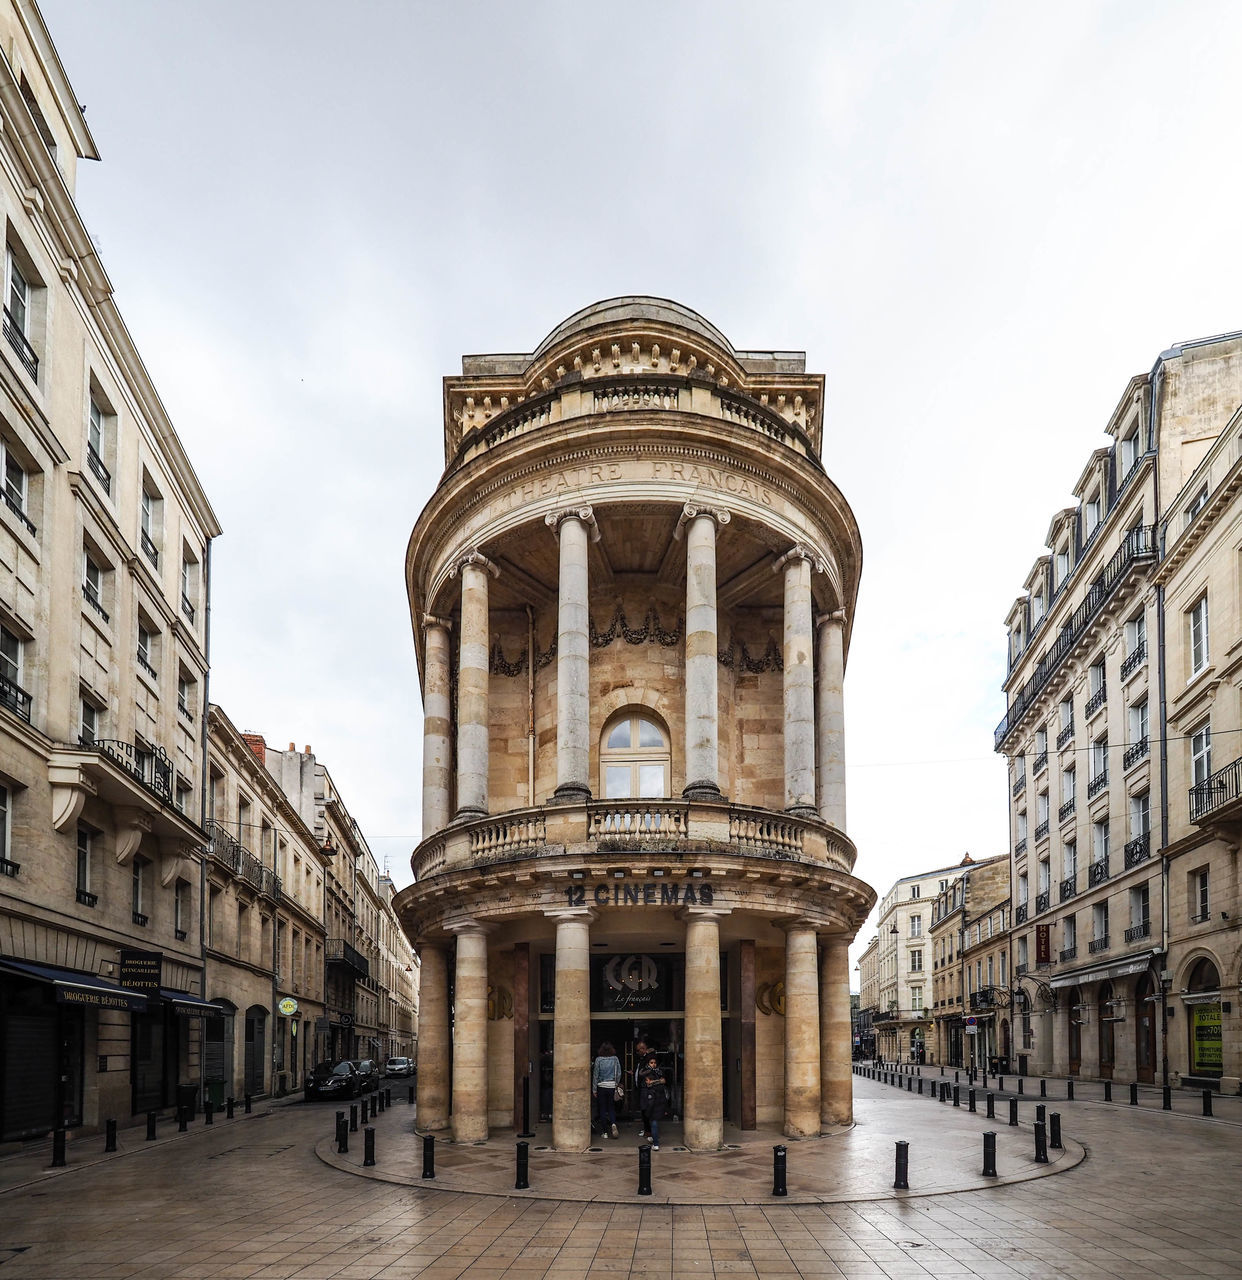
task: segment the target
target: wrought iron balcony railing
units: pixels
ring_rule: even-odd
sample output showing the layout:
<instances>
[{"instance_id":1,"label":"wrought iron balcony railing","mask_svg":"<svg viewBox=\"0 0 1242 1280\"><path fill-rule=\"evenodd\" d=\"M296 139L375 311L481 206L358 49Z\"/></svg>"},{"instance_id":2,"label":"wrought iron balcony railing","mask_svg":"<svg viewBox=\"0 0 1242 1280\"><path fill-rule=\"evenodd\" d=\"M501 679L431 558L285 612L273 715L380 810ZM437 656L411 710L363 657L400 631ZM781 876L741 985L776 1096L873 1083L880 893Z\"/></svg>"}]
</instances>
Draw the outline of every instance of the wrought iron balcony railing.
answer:
<instances>
[{"instance_id":1,"label":"wrought iron balcony railing","mask_svg":"<svg viewBox=\"0 0 1242 1280\"><path fill-rule=\"evenodd\" d=\"M158 568L159 562L159 553L158 549L146 530L140 530L140 544L143 551L151 562L153 566Z\"/></svg>"},{"instance_id":2,"label":"wrought iron balcony railing","mask_svg":"<svg viewBox=\"0 0 1242 1280\"><path fill-rule=\"evenodd\" d=\"M195 607L188 597L183 593L180 600L181 611L192 625L195 621L196 613Z\"/></svg>"},{"instance_id":3,"label":"wrought iron balcony railing","mask_svg":"<svg viewBox=\"0 0 1242 1280\"><path fill-rule=\"evenodd\" d=\"M1124 864L1126 868L1133 867L1146 860L1151 856L1150 839L1150 833L1145 831L1128 842L1124 848Z\"/></svg>"},{"instance_id":4,"label":"wrought iron balcony railing","mask_svg":"<svg viewBox=\"0 0 1242 1280\"><path fill-rule=\"evenodd\" d=\"M1038 914L1046 911L1050 908L1051 902L1051 894L1050 890L1045 890L1037 895L1036 900L1036 913Z\"/></svg>"},{"instance_id":5,"label":"wrought iron balcony railing","mask_svg":"<svg viewBox=\"0 0 1242 1280\"><path fill-rule=\"evenodd\" d=\"M22 329L20 324L6 306L3 313L3 330L5 338L32 379L38 381L39 360Z\"/></svg>"},{"instance_id":6,"label":"wrought iron balcony railing","mask_svg":"<svg viewBox=\"0 0 1242 1280\"><path fill-rule=\"evenodd\" d=\"M1015 855L1021 855L1027 850L1028 842L1026 837L1023 837L1015 843Z\"/></svg>"},{"instance_id":7,"label":"wrought iron balcony railing","mask_svg":"<svg viewBox=\"0 0 1242 1280\"><path fill-rule=\"evenodd\" d=\"M1151 929L1150 920L1145 920L1140 923L1127 928L1124 935L1125 942L1129 943L1148 938L1150 935Z\"/></svg>"},{"instance_id":8,"label":"wrought iron balcony railing","mask_svg":"<svg viewBox=\"0 0 1242 1280\"><path fill-rule=\"evenodd\" d=\"M1077 955L1077 946L1073 945L1060 950L1059 957L1062 962L1066 962L1074 960Z\"/></svg>"},{"instance_id":9,"label":"wrought iron balcony railing","mask_svg":"<svg viewBox=\"0 0 1242 1280\"><path fill-rule=\"evenodd\" d=\"M1122 661L1120 672L1122 679L1126 679L1143 664L1147 656L1147 648L1145 639Z\"/></svg>"},{"instance_id":10,"label":"wrought iron balcony railing","mask_svg":"<svg viewBox=\"0 0 1242 1280\"><path fill-rule=\"evenodd\" d=\"M1064 902L1069 900L1076 896L1078 891L1077 886L1077 876L1075 875L1063 879L1060 883L1060 901Z\"/></svg>"},{"instance_id":11,"label":"wrought iron balcony railing","mask_svg":"<svg viewBox=\"0 0 1242 1280\"><path fill-rule=\"evenodd\" d=\"M1106 767L1089 780L1088 785L1088 799L1092 798L1096 795L1108 785L1108 771Z\"/></svg>"},{"instance_id":12,"label":"wrought iron balcony railing","mask_svg":"<svg viewBox=\"0 0 1242 1280\"><path fill-rule=\"evenodd\" d=\"M239 878L252 885L261 893L278 899L281 891L281 881L272 869L267 867L216 820L212 819L206 825L209 841L205 851Z\"/></svg>"},{"instance_id":13,"label":"wrought iron balcony railing","mask_svg":"<svg viewBox=\"0 0 1242 1280\"><path fill-rule=\"evenodd\" d=\"M1109 863L1107 857L1095 860L1090 864L1088 876L1089 887L1094 887L1107 881L1110 876Z\"/></svg>"},{"instance_id":14,"label":"wrought iron balcony railing","mask_svg":"<svg viewBox=\"0 0 1242 1280\"><path fill-rule=\"evenodd\" d=\"M1089 944L1089 952L1095 954L1107 949L1109 945L1109 936L1107 934L1092 939Z\"/></svg>"},{"instance_id":15,"label":"wrought iron balcony railing","mask_svg":"<svg viewBox=\"0 0 1242 1280\"><path fill-rule=\"evenodd\" d=\"M325 958L328 964L338 964L352 969L357 977L364 978L369 977L369 962L351 943L342 938L327 938L325 945Z\"/></svg>"},{"instance_id":16,"label":"wrought iron balcony railing","mask_svg":"<svg viewBox=\"0 0 1242 1280\"><path fill-rule=\"evenodd\" d=\"M83 583L83 596L87 603L106 623L110 622L109 614L104 608L94 588L88 583Z\"/></svg>"},{"instance_id":17,"label":"wrought iron balcony railing","mask_svg":"<svg viewBox=\"0 0 1242 1280\"><path fill-rule=\"evenodd\" d=\"M1148 755L1149 751L1149 739L1145 734L1140 740L1126 749L1123 756L1123 768L1128 769Z\"/></svg>"},{"instance_id":18,"label":"wrought iron balcony railing","mask_svg":"<svg viewBox=\"0 0 1242 1280\"><path fill-rule=\"evenodd\" d=\"M1059 822L1063 823L1076 812L1076 797L1072 796L1058 808L1058 816Z\"/></svg>"},{"instance_id":19,"label":"wrought iron balcony railing","mask_svg":"<svg viewBox=\"0 0 1242 1280\"><path fill-rule=\"evenodd\" d=\"M1107 703L1107 685L1102 682L1099 687L1088 699L1085 705L1085 715L1089 719Z\"/></svg>"},{"instance_id":20,"label":"wrought iron balcony railing","mask_svg":"<svg viewBox=\"0 0 1242 1280\"><path fill-rule=\"evenodd\" d=\"M1026 903L1021 903L1015 909L1014 916L1015 924L1021 924L1027 922L1029 911L1029 905Z\"/></svg>"},{"instance_id":21,"label":"wrought iron balcony railing","mask_svg":"<svg viewBox=\"0 0 1242 1280\"><path fill-rule=\"evenodd\" d=\"M88 442L87 451L88 465L100 483L106 494L111 494L111 476L107 467L95 449Z\"/></svg>"},{"instance_id":22,"label":"wrought iron balcony railing","mask_svg":"<svg viewBox=\"0 0 1242 1280\"><path fill-rule=\"evenodd\" d=\"M26 512L23 505L6 487L3 491L4 501L9 510L17 517L32 536L37 535L37 528Z\"/></svg>"},{"instance_id":23,"label":"wrought iron balcony railing","mask_svg":"<svg viewBox=\"0 0 1242 1280\"><path fill-rule=\"evenodd\" d=\"M1049 820L1044 820L1037 825L1035 829L1035 838L1037 842L1041 840L1049 834Z\"/></svg>"},{"instance_id":24,"label":"wrought iron balcony railing","mask_svg":"<svg viewBox=\"0 0 1242 1280\"><path fill-rule=\"evenodd\" d=\"M171 761L162 747L156 747L149 751L141 751L131 742L98 738L90 740L79 738L80 745L107 756L165 804L172 804L172 789L173 769Z\"/></svg>"},{"instance_id":25,"label":"wrought iron balcony railing","mask_svg":"<svg viewBox=\"0 0 1242 1280\"><path fill-rule=\"evenodd\" d=\"M1012 794L1015 798L1022 792L1026 785L1026 776L1024 772L1016 778L1012 785Z\"/></svg>"},{"instance_id":26,"label":"wrought iron balcony railing","mask_svg":"<svg viewBox=\"0 0 1242 1280\"><path fill-rule=\"evenodd\" d=\"M1048 760L1048 752L1045 750L1034 757L1033 774L1038 775L1046 769Z\"/></svg>"},{"instance_id":27,"label":"wrought iron balcony railing","mask_svg":"<svg viewBox=\"0 0 1242 1280\"><path fill-rule=\"evenodd\" d=\"M139 666L154 680L158 680L158 673L144 652L138 651L136 655L136 659Z\"/></svg>"},{"instance_id":28,"label":"wrought iron balcony railing","mask_svg":"<svg viewBox=\"0 0 1242 1280\"><path fill-rule=\"evenodd\" d=\"M31 716L32 695L8 678L0 676L0 704L29 723Z\"/></svg>"},{"instance_id":29,"label":"wrought iron balcony railing","mask_svg":"<svg viewBox=\"0 0 1242 1280\"><path fill-rule=\"evenodd\" d=\"M1063 749L1072 739L1074 735L1075 727L1072 719L1059 733L1056 740L1056 746L1058 750Z\"/></svg>"},{"instance_id":30,"label":"wrought iron balcony railing","mask_svg":"<svg viewBox=\"0 0 1242 1280\"><path fill-rule=\"evenodd\" d=\"M1231 801L1237 801L1242 795L1242 757L1231 763L1190 789L1189 794L1190 819L1194 822L1200 822L1217 809Z\"/></svg>"}]
</instances>

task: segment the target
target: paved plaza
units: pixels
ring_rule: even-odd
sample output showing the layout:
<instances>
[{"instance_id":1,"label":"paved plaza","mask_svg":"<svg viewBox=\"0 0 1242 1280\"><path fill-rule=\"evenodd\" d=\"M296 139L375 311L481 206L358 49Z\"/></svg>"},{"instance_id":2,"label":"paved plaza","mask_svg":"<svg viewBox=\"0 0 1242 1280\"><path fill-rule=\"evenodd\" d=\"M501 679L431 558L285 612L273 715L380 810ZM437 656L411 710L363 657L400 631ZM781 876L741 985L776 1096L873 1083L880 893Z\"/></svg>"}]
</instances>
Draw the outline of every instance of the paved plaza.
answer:
<instances>
[{"instance_id":1,"label":"paved plaza","mask_svg":"<svg viewBox=\"0 0 1242 1280\"><path fill-rule=\"evenodd\" d=\"M1062 1116L1066 1147L1045 1166L1034 1163L1032 1130L1039 1085L1028 1080L1016 1130L1007 1125L1009 1093L998 1097L996 1122L968 1111L963 1077L960 1109L876 1080L855 1077L857 1125L816 1141L788 1144L789 1199L771 1195L771 1134L729 1135L736 1148L705 1157L678 1152L672 1130L653 1157L653 1196L636 1196L637 1140L632 1131L594 1153L571 1157L532 1148L530 1192L513 1192L513 1134L498 1135L482 1148L438 1143L436 1182L422 1181L422 1148L403 1089L393 1088L394 1105L374 1119L377 1165L364 1169L361 1132L342 1156L331 1139L335 1107L328 1103L257 1104L253 1114L179 1133L166 1123L152 1144L140 1128L122 1132L117 1154L104 1154L102 1137L70 1142L66 1169L49 1169L50 1144L38 1144L0 1160L0 1278L245 1277L360 1280L419 1276L430 1280L718 1276L913 1277L1096 1277L1242 1276L1242 1226L1237 1213L1242 1175L1242 1102L1215 1098L1215 1116L1203 1118L1198 1095L1177 1095L1173 1112L1161 1111L1159 1091L1144 1090L1139 1107L1103 1102L1100 1085L1080 1085L1071 1103L1062 1082L1049 1082L1047 1106ZM894 1142L910 1142L909 1192L892 1190ZM996 1131L998 1180L981 1178L982 1131Z\"/></svg>"}]
</instances>

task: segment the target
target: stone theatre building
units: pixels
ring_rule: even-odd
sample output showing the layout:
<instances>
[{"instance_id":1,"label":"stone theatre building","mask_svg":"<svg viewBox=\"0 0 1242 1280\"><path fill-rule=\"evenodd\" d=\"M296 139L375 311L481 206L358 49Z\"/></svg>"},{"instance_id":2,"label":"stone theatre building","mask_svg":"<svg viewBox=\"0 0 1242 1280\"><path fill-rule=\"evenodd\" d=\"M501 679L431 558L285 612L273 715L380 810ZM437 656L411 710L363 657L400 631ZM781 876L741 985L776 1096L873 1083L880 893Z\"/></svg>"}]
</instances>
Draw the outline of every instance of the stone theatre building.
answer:
<instances>
[{"instance_id":1,"label":"stone theatre building","mask_svg":"<svg viewBox=\"0 0 1242 1280\"><path fill-rule=\"evenodd\" d=\"M595 304L566 319L531 354L470 356L444 384L445 474L410 537L406 573L425 708L423 839L412 857L415 880L395 906L421 957L418 1125L470 1142L521 1121L524 1091L534 1120L550 1119L554 1147L583 1150L591 1140L590 1060L601 1041L611 1041L630 1070L640 1039L660 1051L689 1148L719 1147L725 1123L807 1137L852 1117L847 949L875 897L852 873L856 852L846 833L842 684L861 563L861 540L849 506L821 465L824 377L806 373L803 353L739 351L700 315L668 300L630 296Z\"/></svg>"}]
</instances>

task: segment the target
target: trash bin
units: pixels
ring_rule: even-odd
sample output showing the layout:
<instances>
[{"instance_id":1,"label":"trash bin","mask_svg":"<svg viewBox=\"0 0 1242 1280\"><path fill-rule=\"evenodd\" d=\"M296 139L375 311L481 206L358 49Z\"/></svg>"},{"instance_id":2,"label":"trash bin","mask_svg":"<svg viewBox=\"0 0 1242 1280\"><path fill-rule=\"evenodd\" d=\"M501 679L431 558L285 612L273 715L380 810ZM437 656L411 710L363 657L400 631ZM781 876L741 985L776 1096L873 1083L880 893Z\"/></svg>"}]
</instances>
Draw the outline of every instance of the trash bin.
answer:
<instances>
[{"instance_id":1,"label":"trash bin","mask_svg":"<svg viewBox=\"0 0 1242 1280\"><path fill-rule=\"evenodd\" d=\"M225 1103L225 1082L223 1078L208 1078L206 1082L206 1093L211 1102L214 1109L218 1110L223 1108Z\"/></svg>"},{"instance_id":2,"label":"trash bin","mask_svg":"<svg viewBox=\"0 0 1242 1280\"><path fill-rule=\"evenodd\" d=\"M198 1087L195 1083L179 1084L176 1091L176 1096L178 1111L184 1113L188 1118L192 1119L197 1115Z\"/></svg>"}]
</instances>

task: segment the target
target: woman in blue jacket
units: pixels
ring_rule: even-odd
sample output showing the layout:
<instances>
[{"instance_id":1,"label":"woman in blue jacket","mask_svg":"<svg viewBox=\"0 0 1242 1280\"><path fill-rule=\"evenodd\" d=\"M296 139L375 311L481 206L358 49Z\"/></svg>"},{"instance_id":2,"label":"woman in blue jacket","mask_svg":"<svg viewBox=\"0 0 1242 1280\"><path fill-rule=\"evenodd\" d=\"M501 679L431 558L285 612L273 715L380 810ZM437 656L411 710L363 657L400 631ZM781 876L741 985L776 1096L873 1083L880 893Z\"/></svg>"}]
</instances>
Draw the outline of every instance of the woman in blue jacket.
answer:
<instances>
[{"instance_id":1,"label":"woman in blue jacket","mask_svg":"<svg viewBox=\"0 0 1242 1280\"><path fill-rule=\"evenodd\" d=\"M600 1046L592 1068L592 1096L597 1099L598 1120L601 1131L616 1139L618 1135L615 1106L617 1091L621 1084L622 1074L621 1065L611 1042L603 1042Z\"/></svg>"}]
</instances>

